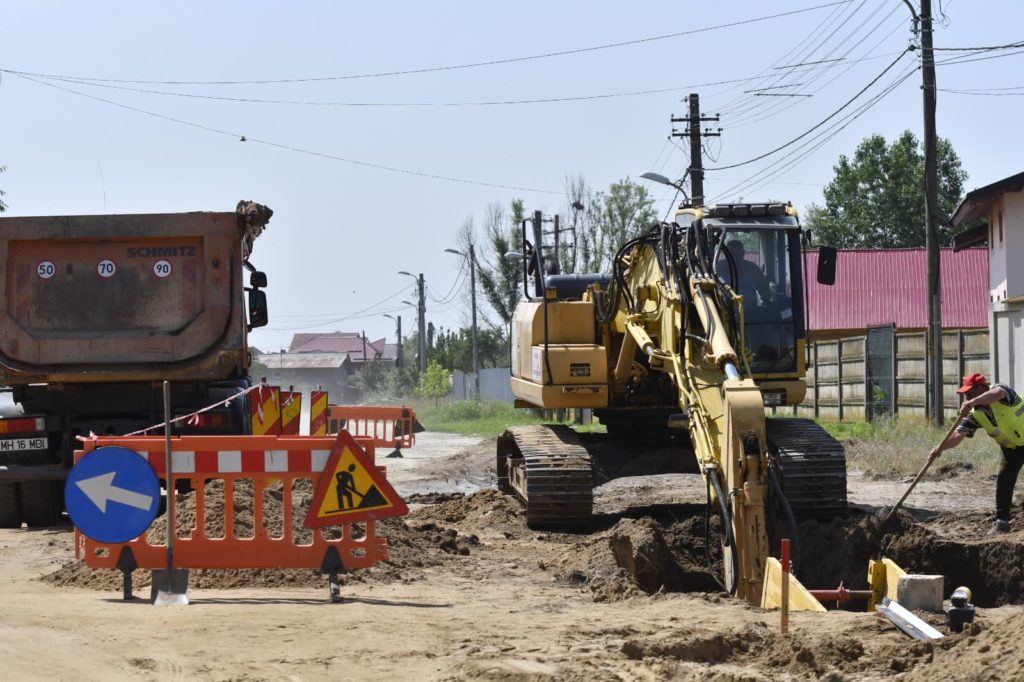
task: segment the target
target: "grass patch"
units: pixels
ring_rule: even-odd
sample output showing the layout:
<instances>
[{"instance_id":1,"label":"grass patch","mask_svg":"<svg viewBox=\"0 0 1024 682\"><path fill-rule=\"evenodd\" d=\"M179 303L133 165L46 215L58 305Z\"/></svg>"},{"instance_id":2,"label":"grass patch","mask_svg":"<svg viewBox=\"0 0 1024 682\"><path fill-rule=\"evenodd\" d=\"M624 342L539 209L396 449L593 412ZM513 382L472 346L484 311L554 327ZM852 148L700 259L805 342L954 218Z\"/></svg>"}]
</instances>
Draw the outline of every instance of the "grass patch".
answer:
<instances>
[{"instance_id":1,"label":"grass patch","mask_svg":"<svg viewBox=\"0 0 1024 682\"><path fill-rule=\"evenodd\" d=\"M845 445L848 469L861 469L878 477L899 477L915 474L925 464L928 454L945 436L948 427L939 428L918 422L891 420L879 420L872 422L821 422L822 426ZM980 430L973 438L963 440L957 448L945 451L929 470L929 477L947 468L970 469L985 474L993 474L997 471L1001 453L994 441Z\"/></svg>"},{"instance_id":2,"label":"grass patch","mask_svg":"<svg viewBox=\"0 0 1024 682\"><path fill-rule=\"evenodd\" d=\"M518 409L506 403L481 401L453 401L436 406L423 404L416 407L417 419L430 431L448 432L485 437L496 437L506 428L510 426L539 424L544 423L557 423L548 411L529 409ZM577 425L576 430L583 432L604 432L604 426L595 423L588 425Z\"/></svg>"}]
</instances>

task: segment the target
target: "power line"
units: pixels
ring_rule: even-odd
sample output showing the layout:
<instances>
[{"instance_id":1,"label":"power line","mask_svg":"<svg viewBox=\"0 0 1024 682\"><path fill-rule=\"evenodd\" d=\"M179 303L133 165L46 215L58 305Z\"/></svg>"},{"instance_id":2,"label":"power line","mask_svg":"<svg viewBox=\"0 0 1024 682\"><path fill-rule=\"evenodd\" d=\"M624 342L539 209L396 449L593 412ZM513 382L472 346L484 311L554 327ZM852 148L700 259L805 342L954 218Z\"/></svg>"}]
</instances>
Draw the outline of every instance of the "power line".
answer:
<instances>
[{"instance_id":1,"label":"power line","mask_svg":"<svg viewBox=\"0 0 1024 682\"><path fill-rule=\"evenodd\" d=\"M1024 86L1018 86L1013 88L1004 88L989 90L965 90L938 88L937 90L943 92L962 95L977 96L1024 96ZM998 92L993 90L1004 90Z\"/></svg>"},{"instance_id":2,"label":"power line","mask_svg":"<svg viewBox=\"0 0 1024 682\"><path fill-rule=\"evenodd\" d=\"M802 139L829 121L845 109L876 83L903 58L907 52L903 52L865 86L830 115L803 133L789 141L765 153L742 162L713 168L707 168L704 170L726 170L750 164L770 156Z\"/></svg>"},{"instance_id":3,"label":"power line","mask_svg":"<svg viewBox=\"0 0 1024 682\"><path fill-rule=\"evenodd\" d=\"M1024 41L1018 41L1018 42L1007 44L991 46L973 47L932 47L933 51L958 51L981 52L998 50L1003 49L1010 49L1024 47Z\"/></svg>"},{"instance_id":4,"label":"power line","mask_svg":"<svg viewBox=\"0 0 1024 682\"><path fill-rule=\"evenodd\" d=\"M689 30L631 40L526 56L489 60L479 62L371 73L277 79L211 81L117 79L20 72L20 75L49 78L63 78L71 80L154 85L251 85L348 80L413 75L516 63L552 58L636 45L740 26L809 12L846 4L854 0L838 0L838 1L795 10Z\"/></svg>"},{"instance_id":5,"label":"power line","mask_svg":"<svg viewBox=\"0 0 1024 682\"><path fill-rule=\"evenodd\" d=\"M322 327L352 319L357 319L368 316L367 312L373 310L369 315L376 315L385 312L394 312L405 308L390 309L386 311L374 310L381 305L405 293L417 285L414 283L405 286L388 296L362 309L325 322L301 326L289 327L269 328L269 331L292 331Z\"/></svg>"},{"instance_id":6,"label":"power line","mask_svg":"<svg viewBox=\"0 0 1024 682\"><path fill-rule=\"evenodd\" d=\"M435 303L441 305L447 304L454 299L457 294L457 289L460 284L464 282L464 275L466 262L464 258L454 281L448 292L442 298L437 298L429 284L427 286L428 297Z\"/></svg>"},{"instance_id":7,"label":"power line","mask_svg":"<svg viewBox=\"0 0 1024 682\"><path fill-rule=\"evenodd\" d=\"M910 65L885 88L857 108L787 154L716 196L713 201L729 196L756 189L776 179L793 168L820 148L888 95L909 78L916 70L916 65ZM780 168L773 170L789 158L799 154L796 159Z\"/></svg>"},{"instance_id":8,"label":"power line","mask_svg":"<svg viewBox=\"0 0 1024 682\"><path fill-rule=\"evenodd\" d=\"M35 78L92 87L99 87L146 94L194 99L242 103L334 107L484 107L510 105L560 103L578 101L587 101L667 93L740 82L747 82L753 78L735 79L663 88L573 96L511 100L430 102L368 102L277 99L238 97L167 91L118 85L71 78L41 75L0 68L1 72L30 79ZM770 77L760 76L752 79Z\"/></svg>"},{"instance_id":9,"label":"power line","mask_svg":"<svg viewBox=\"0 0 1024 682\"><path fill-rule=\"evenodd\" d=\"M514 186L424 172L369 162L303 148L249 136L162 114L82 92L19 74L17 77L42 85L131 111L167 121L248 142L354 165L430 179L502 189L558 195L565 194L560 191Z\"/></svg>"}]
</instances>

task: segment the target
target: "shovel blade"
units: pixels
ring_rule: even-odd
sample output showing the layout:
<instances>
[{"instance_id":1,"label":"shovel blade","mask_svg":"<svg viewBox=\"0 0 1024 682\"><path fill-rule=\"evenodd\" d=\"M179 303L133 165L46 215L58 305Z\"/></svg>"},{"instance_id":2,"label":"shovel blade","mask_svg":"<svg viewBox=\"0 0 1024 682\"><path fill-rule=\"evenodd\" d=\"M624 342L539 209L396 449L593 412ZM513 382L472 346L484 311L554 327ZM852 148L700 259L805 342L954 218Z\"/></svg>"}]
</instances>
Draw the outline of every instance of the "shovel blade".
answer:
<instances>
[{"instance_id":1,"label":"shovel blade","mask_svg":"<svg viewBox=\"0 0 1024 682\"><path fill-rule=\"evenodd\" d=\"M171 606L188 605L189 601L188 591L188 583L189 571L185 569L153 569L152 574L152 580L150 601L155 605L162 606Z\"/></svg>"}]
</instances>

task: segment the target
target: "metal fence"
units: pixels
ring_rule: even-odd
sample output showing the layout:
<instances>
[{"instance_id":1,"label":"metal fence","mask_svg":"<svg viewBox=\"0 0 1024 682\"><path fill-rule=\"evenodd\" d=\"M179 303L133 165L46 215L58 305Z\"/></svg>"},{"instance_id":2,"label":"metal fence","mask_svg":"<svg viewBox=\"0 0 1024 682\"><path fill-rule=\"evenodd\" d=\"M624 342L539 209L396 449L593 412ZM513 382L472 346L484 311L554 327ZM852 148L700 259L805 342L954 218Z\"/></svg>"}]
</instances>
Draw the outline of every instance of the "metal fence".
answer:
<instances>
[{"instance_id":1,"label":"metal fence","mask_svg":"<svg viewBox=\"0 0 1024 682\"><path fill-rule=\"evenodd\" d=\"M505 402L511 404L514 399L510 384L510 372L509 367L503 368L488 368L480 371L480 387L481 399L487 401ZM456 371L451 374L453 392L451 397L455 400L468 400L473 398L474 390L474 374Z\"/></svg>"},{"instance_id":2,"label":"metal fence","mask_svg":"<svg viewBox=\"0 0 1024 682\"><path fill-rule=\"evenodd\" d=\"M876 417L889 416L923 420L927 418L927 405L931 379L928 375L928 346L925 332L899 333L892 326L868 329L866 335L810 343L808 353L807 392L804 402L792 408L793 414L830 420L870 421ZM964 375L971 372L987 373L990 369L988 330L956 330L943 333L943 412L946 419L955 417L960 401L956 392Z\"/></svg>"}]
</instances>

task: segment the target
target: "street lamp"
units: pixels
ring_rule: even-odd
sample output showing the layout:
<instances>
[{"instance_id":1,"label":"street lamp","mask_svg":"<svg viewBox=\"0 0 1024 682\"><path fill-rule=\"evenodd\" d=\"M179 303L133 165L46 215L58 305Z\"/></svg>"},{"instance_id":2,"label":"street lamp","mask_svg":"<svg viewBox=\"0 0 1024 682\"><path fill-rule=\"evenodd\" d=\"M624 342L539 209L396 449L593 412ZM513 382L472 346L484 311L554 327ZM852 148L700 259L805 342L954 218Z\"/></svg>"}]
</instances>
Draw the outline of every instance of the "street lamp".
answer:
<instances>
[{"instance_id":1,"label":"street lamp","mask_svg":"<svg viewBox=\"0 0 1024 682\"><path fill-rule=\"evenodd\" d=\"M389 314L383 314L383 316L396 322L397 327L396 334L398 342L396 356L396 367L404 367L403 358L402 322L400 315L396 317Z\"/></svg>"},{"instance_id":2,"label":"street lamp","mask_svg":"<svg viewBox=\"0 0 1024 682\"><path fill-rule=\"evenodd\" d=\"M416 306L418 315L418 332L419 366L421 374L426 372L427 356L425 315L425 288L424 275L421 273L417 276L407 271L398 271L398 274L409 276L416 280L418 285L418 305Z\"/></svg>"},{"instance_id":3,"label":"street lamp","mask_svg":"<svg viewBox=\"0 0 1024 682\"><path fill-rule=\"evenodd\" d=\"M474 377L474 398L479 401L480 399L480 374L478 346L477 314L475 284L475 258L474 245L470 243L468 256L462 252L452 248L448 248L443 251L468 259L470 268L471 286L472 328L472 354Z\"/></svg>"}]
</instances>

